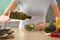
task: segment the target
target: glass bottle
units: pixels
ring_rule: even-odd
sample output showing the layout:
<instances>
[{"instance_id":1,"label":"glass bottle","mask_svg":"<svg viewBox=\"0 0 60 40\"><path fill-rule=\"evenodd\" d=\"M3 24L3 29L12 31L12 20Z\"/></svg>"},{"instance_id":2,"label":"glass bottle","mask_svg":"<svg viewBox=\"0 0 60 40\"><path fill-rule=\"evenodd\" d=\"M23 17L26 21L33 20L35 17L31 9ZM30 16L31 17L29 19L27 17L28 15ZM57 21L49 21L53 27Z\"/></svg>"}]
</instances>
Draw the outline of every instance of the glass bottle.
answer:
<instances>
[{"instance_id":1,"label":"glass bottle","mask_svg":"<svg viewBox=\"0 0 60 40\"><path fill-rule=\"evenodd\" d=\"M11 11L9 14L9 18L16 19L24 20L27 19L31 19L32 17L22 12L15 11Z\"/></svg>"}]
</instances>

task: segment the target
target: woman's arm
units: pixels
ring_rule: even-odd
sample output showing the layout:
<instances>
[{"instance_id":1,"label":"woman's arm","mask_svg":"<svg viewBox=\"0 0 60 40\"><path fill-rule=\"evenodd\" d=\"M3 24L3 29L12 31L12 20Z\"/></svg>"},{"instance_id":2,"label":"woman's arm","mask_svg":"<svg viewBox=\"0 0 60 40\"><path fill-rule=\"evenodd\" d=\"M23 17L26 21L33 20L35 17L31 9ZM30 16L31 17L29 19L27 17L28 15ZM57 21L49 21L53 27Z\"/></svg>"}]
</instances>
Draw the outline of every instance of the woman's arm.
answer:
<instances>
[{"instance_id":1,"label":"woman's arm","mask_svg":"<svg viewBox=\"0 0 60 40\"><path fill-rule=\"evenodd\" d=\"M51 8L52 11L55 17L60 17L60 12L57 4L52 7ZM43 29L47 27L48 23L43 22L39 22L36 24L43 24L39 27L35 27L35 30L38 30Z\"/></svg>"},{"instance_id":2,"label":"woman's arm","mask_svg":"<svg viewBox=\"0 0 60 40\"><path fill-rule=\"evenodd\" d=\"M12 0L8 7L7 8L4 12L0 17L0 22L5 22L11 20L8 15L9 13L9 11L14 10L17 6L18 4Z\"/></svg>"},{"instance_id":3,"label":"woman's arm","mask_svg":"<svg viewBox=\"0 0 60 40\"><path fill-rule=\"evenodd\" d=\"M2 15L6 15L7 16L9 12L9 11L14 10L17 6L18 5L15 1L14 3L14 0L12 0L8 7L7 8Z\"/></svg>"},{"instance_id":4,"label":"woman's arm","mask_svg":"<svg viewBox=\"0 0 60 40\"><path fill-rule=\"evenodd\" d=\"M52 7L51 6L51 11L52 11L55 17L60 17L60 12L57 4L55 5Z\"/></svg>"}]
</instances>

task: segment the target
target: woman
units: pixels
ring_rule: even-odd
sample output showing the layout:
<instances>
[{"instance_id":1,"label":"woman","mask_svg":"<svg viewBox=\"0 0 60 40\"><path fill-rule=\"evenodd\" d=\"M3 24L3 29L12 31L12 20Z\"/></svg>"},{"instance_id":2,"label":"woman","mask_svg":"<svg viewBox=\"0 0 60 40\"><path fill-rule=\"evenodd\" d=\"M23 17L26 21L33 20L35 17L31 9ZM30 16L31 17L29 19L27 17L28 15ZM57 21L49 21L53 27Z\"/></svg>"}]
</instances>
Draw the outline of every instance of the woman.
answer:
<instances>
[{"instance_id":1,"label":"woman","mask_svg":"<svg viewBox=\"0 0 60 40\"><path fill-rule=\"evenodd\" d=\"M32 19L30 20L27 19L23 21L20 22L22 22L20 26L23 27L25 24L34 23L41 24L45 24L46 25L45 21L46 23L46 15L49 7L50 9L51 7L51 10L56 18L56 16L59 17L60 15L58 7L56 0L12 0L10 4L5 11L0 18L2 20L7 21L9 19L8 16L8 12L12 10L16 10L15 9L17 6L18 5L20 4L22 7L22 11L27 14L32 16ZM37 30L45 28L45 26L41 25L40 26L35 28ZM4 18L5 16L5 20ZM23 26L21 26L22 24ZM43 27L40 27L41 26Z\"/></svg>"}]
</instances>

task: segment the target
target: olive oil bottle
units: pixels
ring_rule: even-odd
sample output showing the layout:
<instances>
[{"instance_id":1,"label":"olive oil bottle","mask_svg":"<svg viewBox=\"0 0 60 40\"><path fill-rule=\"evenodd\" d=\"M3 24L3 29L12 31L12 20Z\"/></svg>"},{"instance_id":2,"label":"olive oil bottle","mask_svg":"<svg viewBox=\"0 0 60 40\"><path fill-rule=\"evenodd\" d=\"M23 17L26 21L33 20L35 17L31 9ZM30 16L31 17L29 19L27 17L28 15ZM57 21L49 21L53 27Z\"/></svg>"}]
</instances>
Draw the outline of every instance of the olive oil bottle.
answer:
<instances>
[{"instance_id":1,"label":"olive oil bottle","mask_svg":"<svg viewBox=\"0 0 60 40\"><path fill-rule=\"evenodd\" d=\"M27 19L31 19L32 17L23 13L24 12L12 11L9 13L9 18L16 19L23 20Z\"/></svg>"}]
</instances>

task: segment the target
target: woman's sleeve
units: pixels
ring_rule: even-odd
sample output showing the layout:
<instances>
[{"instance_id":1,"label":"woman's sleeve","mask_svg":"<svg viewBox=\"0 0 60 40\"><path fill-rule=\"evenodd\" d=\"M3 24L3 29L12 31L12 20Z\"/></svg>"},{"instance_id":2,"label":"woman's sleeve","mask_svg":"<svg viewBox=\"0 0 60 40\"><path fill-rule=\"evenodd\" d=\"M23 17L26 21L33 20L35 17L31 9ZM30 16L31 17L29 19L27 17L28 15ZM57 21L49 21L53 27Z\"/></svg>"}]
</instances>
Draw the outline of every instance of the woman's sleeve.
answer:
<instances>
[{"instance_id":1,"label":"woman's sleeve","mask_svg":"<svg viewBox=\"0 0 60 40\"><path fill-rule=\"evenodd\" d=\"M51 0L50 5L52 7L55 5L57 5L57 1L55 0Z\"/></svg>"},{"instance_id":2,"label":"woman's sleeve","mask_svg":"<svg viewBox=\"0 0 60 40\"><path fill-rule=\"evenodd\" d=\"M20 0L14 0L14 2L17 2L15 3L20 4Z\"/></svg>"}]
</instances>

